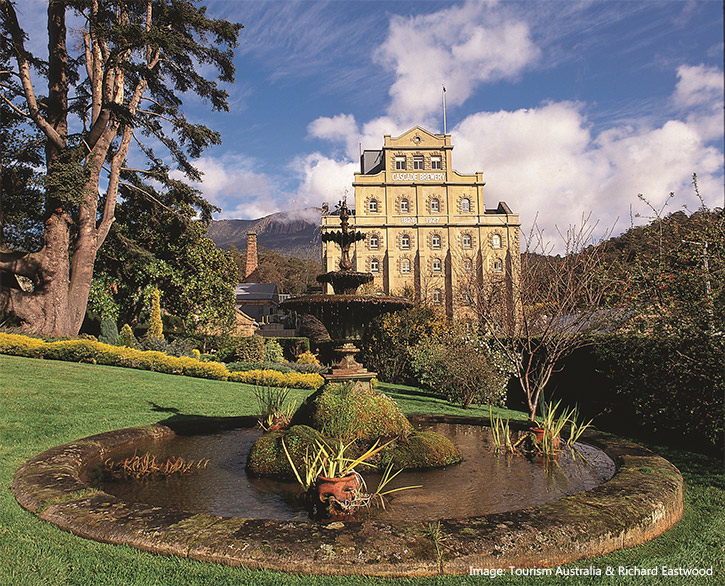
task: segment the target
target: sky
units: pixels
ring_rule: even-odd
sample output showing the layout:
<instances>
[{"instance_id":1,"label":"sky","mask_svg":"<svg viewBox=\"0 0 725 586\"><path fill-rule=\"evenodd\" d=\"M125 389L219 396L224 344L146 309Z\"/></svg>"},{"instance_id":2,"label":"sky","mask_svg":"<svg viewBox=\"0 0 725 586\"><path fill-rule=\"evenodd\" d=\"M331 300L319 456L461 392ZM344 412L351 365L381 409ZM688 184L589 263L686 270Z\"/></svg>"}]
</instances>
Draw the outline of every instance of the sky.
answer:
<instances>
[{"instance_id":1,"label":"sky","mask_svg":"<svg viewBox=\"0 0 725 586\"><path fill-rule=\"evenodd\" d=\"M699 208L691 177L696 172L700 194L709 207L722 207L724 154L723 5L719 0L564 1L403 1L345 0L321 1L207 0L208 15L244 24L235 58L236 82L225 87L230 95L230 113L214 113L197 97L189 97L185 109L189 118L221 131L224 143L206 151L196 164L205 174L198 188L222 211L214 217L254 219L276 211L296 210L352 196L353 174L359 170L359 149L381 149L385 133L396 137L417 124L435 133L443 132L442 85L446 86L447 130L453 137L452 167L463 173L484 172L486 208L504 200L521 218L524 232L535 222L551 238L588 217L601 235L611 228L617 234L661 211ZM670 192L677 194L662 210Z\"/></svg>"}]
</instances>

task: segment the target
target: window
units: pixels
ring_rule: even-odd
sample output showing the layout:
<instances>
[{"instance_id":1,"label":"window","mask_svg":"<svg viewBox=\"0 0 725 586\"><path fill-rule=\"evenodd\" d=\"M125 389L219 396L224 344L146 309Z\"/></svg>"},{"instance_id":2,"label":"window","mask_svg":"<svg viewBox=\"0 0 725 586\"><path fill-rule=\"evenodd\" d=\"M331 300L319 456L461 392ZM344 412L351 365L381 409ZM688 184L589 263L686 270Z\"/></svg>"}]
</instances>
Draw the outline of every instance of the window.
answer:
<instances>
[{"instance_id":1,"label":"window","mask_svg":"<svg viewBox=\"0 0 725 586\"><path fill-rule=\"evenodd\" d=\"M370 272L376 273L379 272L379 262L377 258L374 258L370 260Z\"/></svg>"},{"instance_id":2,"label":"window","mask_svg":"<svg viewBox=\"0 0 725 586\"><path fill-rule=\"evenodd\" d=\"M441 305L442 303L442 291L439 289L434 289L432 293L432 301L433 305Z\"/></svg>"},{"instance_id":3,"label":"window","mask_svg":"<svg viewBox=\"0 0 725 586\"><path fill-rule=\"evenodd\" d=\"M461 240L461 241L463 248L467 248L468 249L472 248L472 238L470 234L463 234Z\"/></svg>"},{"instance_id":4,"label":"window","mask_svg":"<svg viewBox=\"0 0 725 586\"><path fill-rule=\"evenodd\" d=\"M414 156L413 159L413 169L416 170L423 170L424 168L424 158L421 156Z\"/></svg>"},{"instance_id":5,"label":"window","mask_svg":"<svg viewBox=\"0 0 725 586\"><path fill-rule=\"evenodd\" d=\"M501 260L495 260L493 265L494 271L499 272L503 272L503 264Z\"/></svg>"},{"instance_id":6,"label":"window","mask_svg":"<svg viewBox=\"0 0 725 586\"><path fill-rule=\"evenodd\" d=\"M369 241L369 248L375 250L379 249L379 237L374 234L370 236Z\"/></svg>"},{"instance_id":7,"label":"window","mask_svg":"<svg viewBox=\"0 0 725 586\"><path fill-rule=\"evenodd\" d=\"M406 159L404 156L400 156L395 158L395 166L396 170L405 170L406 168Z\"/></svg>"},{"instance_id":8,"label":"window","mask_svg":"<svg viewBox=\"0 0 725 586\"><path fill-rule=\"evenodd\" d=\"M402 259L401 262L401 273L410 273L411 271L410 259Z\"/></svg>"},{"instance_id":9,"label":"window","mask_svg":"<svg viewBox=\"0 0 725 586\"><path fill-rule=\"evenodd\" d=\"M494 234L491 239L491 246L494 248L501 248L501 236L497 234Z\"/></svg>"},{"instance_id":10,"label":"window","mask_svg":"<svg viewBox=\"0 0 725 586\"><path fill-rule=\"evenodd\" d=\"M440 235L436 234L434 234L431 239L431 247L434 249L440 249L441 247L441 239Z\"/></svg>"},{"instance_id":11,"label":"window","mask_svg":"<svg viewBox=\"0 0 725 586\"><path fill-rule=\"evenodd\" d=\"M462 213L469 213L471 209L471 203L469 198L462 198L460 204Z\"/></svg>"},{"instance_id":12,"label":"window","mask_svg":"<svg viewBox=\"0 0 725 586\"><path fill-rule=\"evenodd\" d=\"M438 199L434 198L430 200L430 209L431 213L438 213L440 210L440 203Z\"/></svg>"},{"instance_id":13,"label":"window","mask_svg":"<svg viewBox=\"0 0 725 586\"><path fill-rule=\"evenodd\" d=\"M401 235L400 245L401 249L410 249L410 236L406 234Z\"/></svg>"},{"instance_id":14,"label":"window","mask_svg":"<svg viewBox=\"0 0 725 586\"><path fill-rule=\"evenodd\" d=\"M371 199L369 203L369 212L372 213L377 213L378 211L378 204L377 200L373 199Z\"/></svg>"},{"instance_id":15,"label":"window","mask_svg":"<svg viewBox=\"0 0 725 586\"><path fill-rule=\"evenodd\" d=\"M472 298L469 292L463 292L461 296L461 304L467 306L472 304Z\"/></svg>"},{"instance_id":16,"label":"window","mask_svg":"<svg viewBox=\"0 0 725 586\"><path fill-rule=\"evenodd\" d=\"M432 271L435 273L441 273L442 271L442 262L440 259L436 258L432 260Z\"/></svg>"},{"instance_id":17,"label":"window","mask_svg":"<svg viewBox=\"0 0 725 586\"><path fill-rule=\"evenodd\" d=\"M437 156L433 156L432 158L431 156L431 169L434 170L441 170L442 168L442 162L441 157Z\"/></svg>"},{"instance_id":18,"label":"window","mask_svg":"<svg viewBox=\"0 0 725 586\"><path fill-rule=\"evenodd\" d=\"M404 198L400 200L400 212L403 213L408 213L409 211L409 200Z\"/></svg>"},{"instance_id":19,"label":"window","mask_svg":"<svg viewBox=\"0 0 725 586\"><path fill-rule=\"evenodd\" d=\"M471 272L473 269L473 263L471 259L470 258L466 258L463 262L463 267L465 272Z\"/></svg>"}]
</instances>

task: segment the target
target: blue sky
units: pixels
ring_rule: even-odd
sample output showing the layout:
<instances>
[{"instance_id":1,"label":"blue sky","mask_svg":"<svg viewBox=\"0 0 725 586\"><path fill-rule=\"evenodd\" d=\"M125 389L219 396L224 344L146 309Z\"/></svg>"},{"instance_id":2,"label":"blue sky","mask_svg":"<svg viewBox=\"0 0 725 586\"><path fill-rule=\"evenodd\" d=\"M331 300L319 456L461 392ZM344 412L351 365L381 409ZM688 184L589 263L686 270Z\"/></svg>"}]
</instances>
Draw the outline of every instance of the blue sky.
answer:
<instances>
[{"instance_id":1,"label":"blue sky","mask_svg":"<svg viewBox=\"0 0 725 586\"><path fill-rule=\"evenodd\" d=\"M583 213L618 232L630 225L630 212L648 215L637 196L640 192L657 208L673 190L677 195L668 209L698 206L691 184L692 173L698 173L700 191L709 206L723 206L723 4L718 1L598 1L404 2L361 0L321 2L209 0L209 14L244 24L236 56L237 82L229 87L231 113L212 113L197 99L187 101L188 116L223 132L223 144L207 151L197 164L206 173L200 188L222 211L218 218L247 218L339 200L359 169L358 148L380 149L384 134L397 135L417 124L435 132L442 132L441 85L446 84L448 132L452 134L454 167L462 172L484 171L488 208L503 200L520 215L526 230L536 216L548 235L581 221Z\"/></svg>"}]
</instances>

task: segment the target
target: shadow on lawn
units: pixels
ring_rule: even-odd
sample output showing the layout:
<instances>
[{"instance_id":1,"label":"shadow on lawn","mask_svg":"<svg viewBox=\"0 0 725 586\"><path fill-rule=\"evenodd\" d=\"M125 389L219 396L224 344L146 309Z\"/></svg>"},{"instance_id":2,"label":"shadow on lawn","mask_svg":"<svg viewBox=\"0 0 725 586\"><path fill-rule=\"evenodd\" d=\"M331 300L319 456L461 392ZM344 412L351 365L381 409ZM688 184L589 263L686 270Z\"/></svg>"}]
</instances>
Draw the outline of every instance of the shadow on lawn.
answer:
<instances>
[{"instance_id":1,"label":"shadow on lawn","mask_svg":"<svg viewBox=\"0 0 725 586\"><path fill-rule=\"evenodd\" d=\"M159 405L152 401L146 401L151 407L151 412L166 413L172 414L165 419L158 421L159 424L167 426L171 429L178 435L193 435L203 433L208 433L220 430L256 426L258 422L258 416L214 417L196 414L189 414L181 413L176 407L168 407Z\"/></svg>"}]
</instances>

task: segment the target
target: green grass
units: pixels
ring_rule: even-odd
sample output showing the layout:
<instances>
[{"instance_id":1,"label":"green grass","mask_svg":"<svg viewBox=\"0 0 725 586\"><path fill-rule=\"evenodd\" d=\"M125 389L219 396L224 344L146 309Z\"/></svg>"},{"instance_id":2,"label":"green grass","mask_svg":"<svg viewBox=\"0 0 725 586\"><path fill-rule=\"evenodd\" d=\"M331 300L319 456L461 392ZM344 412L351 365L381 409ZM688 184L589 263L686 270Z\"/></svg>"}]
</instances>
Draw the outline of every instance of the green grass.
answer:
<instances>
[{"instance_id":1,"label":"green grass","mask_svg":"<svg viewBox=\"0 0 725 586\"><path fill-rule=\"evenodd\" d=\"M179 415L229 416L254 414L257 409L256 399L247 385L189 378L118 368L0 356L0 585L103 585L202 584L206 585L389 584L594 584L666 584L721 583L725 577L723 538L725 534L725 494L721 462L694 454L654 447L683 471L687 483L685 518L670 532L642 546L566 567L674 567L715 567L715 577L710 580L686 578L560 577L547 578L515 577L490 578L461 576L402 580L387 580L358 577L324 577L292 575L230 567L150 554L124 546L111 546L76 537L36 518L18 506L9 490L15 470L27 460L45 449L99 432L160 421ZM383 390L391 393L406 413L437 413L488 416L487 407L464 410L406 387L385 385ZM292 391L297 400L307 396L308 391Z\"/></svg>"}]
</instances>

